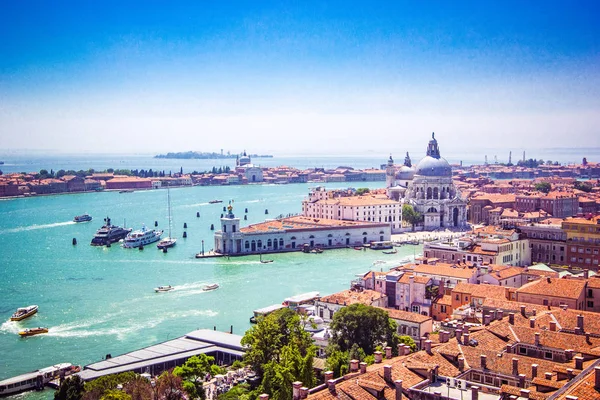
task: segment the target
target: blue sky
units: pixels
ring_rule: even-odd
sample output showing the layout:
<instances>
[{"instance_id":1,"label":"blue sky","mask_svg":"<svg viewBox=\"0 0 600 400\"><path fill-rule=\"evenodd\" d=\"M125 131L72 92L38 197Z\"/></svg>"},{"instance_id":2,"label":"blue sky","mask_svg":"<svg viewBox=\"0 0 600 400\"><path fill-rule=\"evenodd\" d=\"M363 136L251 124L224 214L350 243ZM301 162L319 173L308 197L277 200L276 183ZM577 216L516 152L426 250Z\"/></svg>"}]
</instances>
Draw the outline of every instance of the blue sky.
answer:
<instances>
[{"instance_id":1,"label":"blue sky","mask_svg":"<svg viewBox=\"0 0 600 400\"><path fill-rule=\"evenodd\" d=\"M0 132L4 149L40 149L93 152L153 152L230 149L281 154L387 152L401 153L405 148L425 147L431 131L435 131L443 149L494 147L521 149L539 146L600 146L600 67L600 2L397 2L288 2L184 1L178 2L8 1L0 3Z\"/></svg>"}]
</instances>

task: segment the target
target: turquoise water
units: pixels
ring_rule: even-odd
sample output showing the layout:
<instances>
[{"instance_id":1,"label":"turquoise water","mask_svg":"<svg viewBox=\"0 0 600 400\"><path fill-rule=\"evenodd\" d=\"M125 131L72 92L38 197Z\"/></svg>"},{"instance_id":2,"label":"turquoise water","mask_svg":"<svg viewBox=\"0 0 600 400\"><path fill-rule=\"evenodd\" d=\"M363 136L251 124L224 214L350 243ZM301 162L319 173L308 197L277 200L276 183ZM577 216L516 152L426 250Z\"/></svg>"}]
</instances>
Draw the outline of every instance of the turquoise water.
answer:
<instances>
[{"instance_id":1,"label":"turquoise water","mask_svg":"<svg viewBox=\"0 0 600 400\"><path fill-rule=\"evenodd\" d=\"M84 365L99 360L108 353L116 355L179 336L198 328L214 328L228 332L232 324L234 333L243 334L250 325L248 320L254 309L281 302L285 297L316 290L323 295L346 289L355 274L368 271L376 259L388 261L376 268L388 269L415 251L412 246L402 247L396 255L385 255L378 251L333 250L318 254L293 253L269 255L275 262L261 265L257 256L223 259L198 260L193 256L201 250L201 241L205 240L205 250L211 250L214 242L210 224L218 226L223 207L230 198L234 200L234 212L242 218L242 224L259 222L268 217L301 211L301 199L308 193L309 185L290 185L259 185L220 187L198 187L171 189L173 236L178 238L177 246L165 254L150 245L142 251L114 246L110 248L89 246L89 242L107 214L115 223L140 228L142 223L152 227L157 220L161 229L167 229L167 191L161 190L128 193L106 192L0 200L0 316L5 322L0 327L0 379L61 362ZM39 304L39 314L20 322L8 322L16 307ZM49 334L20 339L17 333L23 327L49 326ZM78 224L71 222L74 216L86 212L94 217L94 221ZM167 293L154 293L154 286L172 284L177 289ZM202 285L216 281L221 287L216 291L202 292ZM184 221L188 224L187 239L182 238ZM223 204L207 204L210 199L223 199ZM347 184L329 184L328 188L347 187ZM244 208L248 208L248 221L243 221ZM77 238L78 246L71 245L72 238ZM28 394L31 398L48 395Z\"/></svg>"}]
</instances>

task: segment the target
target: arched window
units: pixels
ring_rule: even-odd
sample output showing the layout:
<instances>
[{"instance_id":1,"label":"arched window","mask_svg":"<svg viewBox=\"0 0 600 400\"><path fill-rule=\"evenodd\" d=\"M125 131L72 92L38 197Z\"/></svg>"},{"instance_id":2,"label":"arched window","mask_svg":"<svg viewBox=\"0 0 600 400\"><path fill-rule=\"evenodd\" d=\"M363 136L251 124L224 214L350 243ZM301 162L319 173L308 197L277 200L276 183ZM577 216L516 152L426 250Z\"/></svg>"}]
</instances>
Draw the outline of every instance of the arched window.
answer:
<instances>
[{"instance_id":1,"label":"arched window","mask_svg":"<svg viewBox=\"0 0 600 400\"><path fill-rule=\"evenodd\" d=\"M363 232L362 235L367 235L367 232Z\"/></svg>"},{"instance_id":2,"label":"arched window","mask_svg":"<svg viewBox=\"0 0 600 400\"><path fill-rule=\"evenodd\" d=\"M272 240L270 239L268 239L267 243L267 247L271 247L272 245Z\"/></svg>"},{"instance_id":3,"label":"arched window","mask_svg":"<svg viewBox=\"0 0 600 400\"><path fill-rule=\"evenodd\" d=\"M297 237L293 236L289 239L294 240L296 240L296 238Z\"/></svg>"},{"instance_id":4,"label":"arched window","mask_svg":"<svg viewBox=\"0 0 600 400\"><path fill-rule=\"evenodd\" d=\"M245 241L245 249L249 249L250 248L250 244L249 241Z\"/></svg>"},{"instance_id":5,"label":"arched window","mask_svg":"<svg viewBox=\"0 0 600 400\"><path fill-rule=\"evenodd\" d=\"M434 207L430 207L427 211L429 214L429 212L436 213L437 211L438 210Z\"/></svg>"},{"instance_id":6,"label":"arched window","mask_svg":"<svg viewBox=\"0 0 600 400\"><path fill-rule=\"evenodd\" d=\"M258 248L262 248L262 240L258 240L257 243Z\"/></svg>"},{"instance_id":7,"label":"arched window","mask_svg":"<svg viewBox=\"0 0 600 400\"><path fill-rule=\"evenodd\" d=\"M436 186L433 191L433 197L434 199L438 199L439 197L438 193L438 189Z\"/></svg>"},{"instance_id":8,"label":"arched window","mask_svg":"<svg viewBox=\"0 0 600 400\"><path fill-rule=\"evenodd\" d=\"M332 234L328 234L327 238L328 237L333 237L333 235Z\"/></svg>"},{"instance_id":9,"label":"arched window","mask_svg":"<svg viewBox=\"0 0 600 400\"><path fill-rule=\"evenodd\" d=\"M432 188L430 187L428 188L427 189L427 197L425 198L430 199L432 198Z\"/></svg>"},{"instance_id":10,"label":"arched window","mask_svg":"<svg viewBox=\"0 0 600 400\"><path fill-rule=\"evenodd\" d=\"M310 239L314 239L314 235L310 235L309 237Z\"/></svg>"},{"instance_id":11,"label":"arched window","mask_svg":"<svg viewBox=\"0 0 600 400\"><path fill-rule=\"evenodd\" d=\"M281 239L280 237L279 242L280 247L283 247L284 245L284 241L282 237Z\"/></svg>"}]
</instances>

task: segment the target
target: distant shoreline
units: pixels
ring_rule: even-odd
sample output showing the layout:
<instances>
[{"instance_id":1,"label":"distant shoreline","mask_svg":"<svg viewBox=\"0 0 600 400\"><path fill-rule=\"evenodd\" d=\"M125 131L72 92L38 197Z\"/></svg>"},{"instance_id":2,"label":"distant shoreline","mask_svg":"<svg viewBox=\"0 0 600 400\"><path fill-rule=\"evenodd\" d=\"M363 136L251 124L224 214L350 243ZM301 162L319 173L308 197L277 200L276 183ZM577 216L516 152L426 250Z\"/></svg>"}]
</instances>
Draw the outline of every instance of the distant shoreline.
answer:
<instances>
[{"instance_id":1,"label":"distant shoreline","mask_svg":"<svg viewBox=\"0 0 600 400\"><path fill-rule=\"evenodd\" d=\"M215 152L210 153L189 151L187 152L180 152L155 155L153 158L164 159L207 159L211 160L226 159L234 159L240 156L237 154L231 154L213 153ZM273 155L266 155L250 154L249 157L256 158L273 158Z\"/></svg>"}]
</instances>

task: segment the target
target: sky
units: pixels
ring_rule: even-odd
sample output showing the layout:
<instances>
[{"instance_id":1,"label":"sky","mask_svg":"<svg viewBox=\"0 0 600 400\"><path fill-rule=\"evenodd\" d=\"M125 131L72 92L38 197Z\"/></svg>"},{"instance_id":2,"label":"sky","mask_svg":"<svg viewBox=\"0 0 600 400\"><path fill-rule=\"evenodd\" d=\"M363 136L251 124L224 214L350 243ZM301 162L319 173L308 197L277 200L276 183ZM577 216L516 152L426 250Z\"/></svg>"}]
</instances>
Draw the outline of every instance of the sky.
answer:
<instances>
[{"instance_id":1,"label":"sky","mask_svg":"<svg viewBox=\"0 0 600 400\"><path fill-rule=\"evenodd\" d=\"M537 147L600 147L600 3L596 1L474 1L380 2L246 1L47 1L21 0L0 2L0 150L36 150L71 153L164 153L172 151L242 151L264 154L324 154L401 153L404 148L425 148L434 130L442 151L489 148L531 149Z\"/></svg>"}]
</instances>

